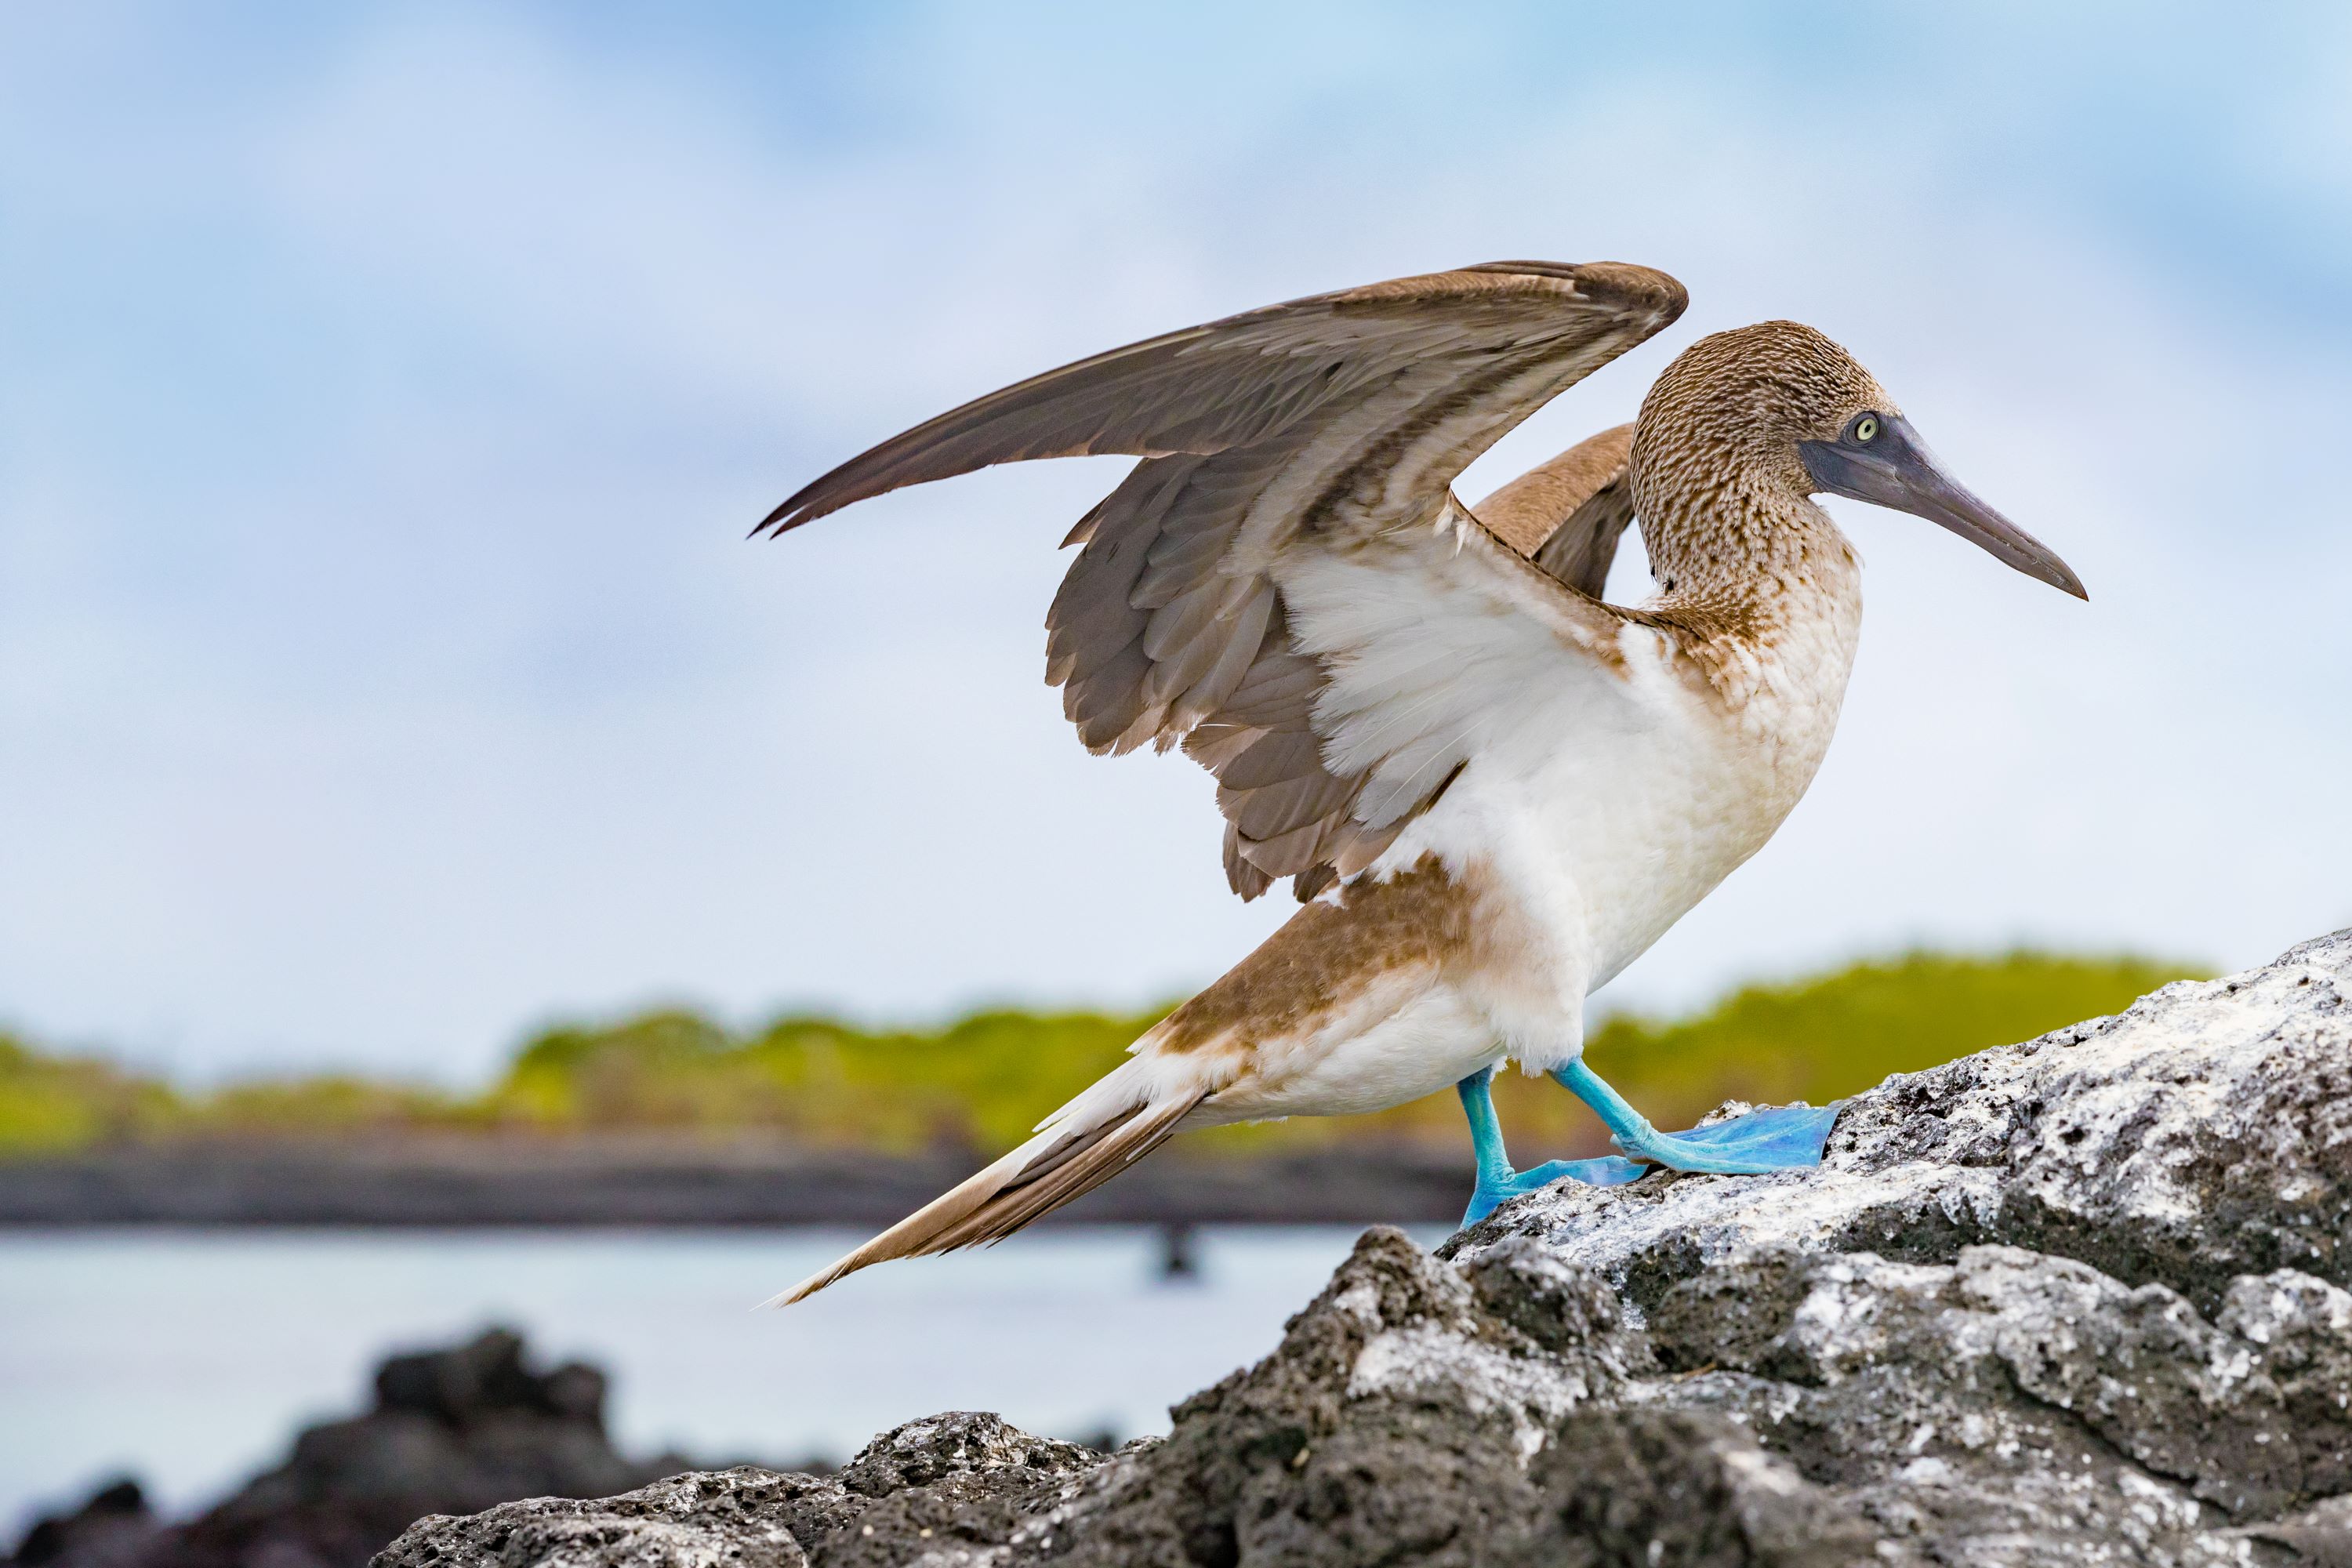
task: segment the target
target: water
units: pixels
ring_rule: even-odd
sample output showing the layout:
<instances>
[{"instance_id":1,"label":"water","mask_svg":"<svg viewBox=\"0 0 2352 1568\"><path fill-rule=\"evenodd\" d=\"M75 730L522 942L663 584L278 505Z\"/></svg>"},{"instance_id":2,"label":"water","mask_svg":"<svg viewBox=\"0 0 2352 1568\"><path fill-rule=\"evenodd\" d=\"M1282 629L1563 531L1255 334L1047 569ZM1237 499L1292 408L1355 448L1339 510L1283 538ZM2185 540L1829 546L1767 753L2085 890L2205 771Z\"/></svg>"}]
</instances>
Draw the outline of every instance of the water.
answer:
<instances>
[{"instance_id":1,"label":"water","mask_svg":"<svg viewBox=\"0 0 2352 1568\"><path fill-rule=\"evenodd\" d=\"M135 1473L166 1509L192 1509L280 1458L297 1426L363 1408L375 1360L388 1349L448 1344L494 1321L521 1329L541 1363L583 1356L613 1377L609 1418L617 1446L635 1455L677 1449L702 1460L843 1458L879 1429L946 1408L995 1409L1022 1427L1053 1436L1166 1431L1166 1406L1273 1348L1286 1318L1310 1299L1354 1240L1349 1227L1206 1227L1194 1237L1197 1278L1163 1280L1160 1233L1145 1227L1030 1232L992 1250L874 1268L786 1312L746 1310L863 1239L848 1232L0 1232L0 1550L41 1507L73 1501L104 1473Z\"/></svg>"}]
</instances>

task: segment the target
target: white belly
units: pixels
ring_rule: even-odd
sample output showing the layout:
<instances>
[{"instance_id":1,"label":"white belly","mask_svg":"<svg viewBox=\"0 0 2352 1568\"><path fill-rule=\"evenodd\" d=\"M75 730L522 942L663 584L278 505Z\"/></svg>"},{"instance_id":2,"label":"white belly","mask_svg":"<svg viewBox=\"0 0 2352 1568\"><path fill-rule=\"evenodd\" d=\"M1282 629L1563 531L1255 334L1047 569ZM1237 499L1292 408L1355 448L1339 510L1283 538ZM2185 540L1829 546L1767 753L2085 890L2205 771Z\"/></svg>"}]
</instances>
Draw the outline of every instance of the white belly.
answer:
<instances>
[{"instance_id":1,"label":"white belly","mask_svg":"<svg viewBox=\"0 0 2352 1568\"><path fill-rule=\"evenodd\" d=\"M1400 977L1395 986L1369 993L1357 1006L1310 1035L1262 1046L1251 1077L1202 1105L1185 1124L1192 1127L1299 1116L1352 1115L1383 1110L1444 1090L1502 1058L1503 1048L1474 1002L1424 973Z\"/></svg>"}]
</instances>

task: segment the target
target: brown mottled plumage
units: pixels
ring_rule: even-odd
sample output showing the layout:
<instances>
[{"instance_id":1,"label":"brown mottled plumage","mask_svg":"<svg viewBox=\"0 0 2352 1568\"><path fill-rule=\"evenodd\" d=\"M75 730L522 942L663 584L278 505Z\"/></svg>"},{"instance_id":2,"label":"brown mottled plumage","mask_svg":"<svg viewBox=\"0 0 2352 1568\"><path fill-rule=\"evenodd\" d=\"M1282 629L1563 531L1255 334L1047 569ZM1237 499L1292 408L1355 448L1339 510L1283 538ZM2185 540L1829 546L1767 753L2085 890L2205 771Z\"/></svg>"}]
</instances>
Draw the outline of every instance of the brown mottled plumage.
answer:
<instances>
[{"instance_id":1,"label":"brown mottled plumage","mask_svg":"<svg viewBox=\"0 0 2352 1568\"><path fill-rule=\"evenodd\" d=\"M1103 354L981 398L850 460L771 514L778 531L882 491L1022 458L1123 451L1143 459L1065 542L1082 546L1048 615L1048 671L1084 743L1100 752L1178 744L1217 775L1229 881L1245 898L1288 876L1306 906L1265 943L1137 1042L1127 1063L1043 1122L1036 1137L780 1300L797 1300L867 1263L997 1239L1112 1176L1183 1126L1377 1109L1434 1091L1508 1057L1537 1071L1577 1058L1583 1002L1766 840L1811 779L1833 728L1860 623L1859 569L1851 547L1811 496L1826 489L1918 512L2070 593L2082 590L2062 563L1942 475L1874 379L1813 329L1779 321L1701 339L1666 368L1633 426L1601 433L1466 509L1449 487L1472 458L1549 398L1676 319L1685 296L1664 274L1626 265L1509 262L1396 280L1255 310ZM1661 591L1638 609L1598 601L1618 540L1637 518Z\"/></svg>"},{"instance_id":2,"label":"brown mottled plumage","mask_svg":"<svg viewBox=\"0 0 2352 1568\"><path fill-rule=\"evenodd\" d=\"M1162 1049L1180 1053L1214 1046L1238 1054L1301 1028L1351 999L1349 992L1403 965L1476 963L1480 946L1479 890L1474 882L1455 879L1433 857L1381 879L1361 879L1341 885L1329 900L1311 901L1234 968L1177 1008L1155 1031Z\"/></svg>"}]
</instances>

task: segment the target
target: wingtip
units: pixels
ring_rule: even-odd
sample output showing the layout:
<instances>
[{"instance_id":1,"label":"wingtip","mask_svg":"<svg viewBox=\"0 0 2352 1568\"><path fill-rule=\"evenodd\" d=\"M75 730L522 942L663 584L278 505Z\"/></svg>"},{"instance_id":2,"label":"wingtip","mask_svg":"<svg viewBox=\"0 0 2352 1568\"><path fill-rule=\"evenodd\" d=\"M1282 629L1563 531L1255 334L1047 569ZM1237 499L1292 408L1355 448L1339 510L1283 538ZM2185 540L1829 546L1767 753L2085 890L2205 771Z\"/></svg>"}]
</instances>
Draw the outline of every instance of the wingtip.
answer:
<instances>
[{"instance_id":1,"label":"wingtip","mask_svg":"<svg viewBox=\"0 0 2352 1568\"><path fill-rule=\"evenodd\" d=\"M838 1277L838 1270L829 1268L760 1302L751 1310L755 1312L778 1310L802 1301L831 1283Z\"/></svg>"},{"instance_id":2,"label":"wingtip","mask_svg":"<svg viewBox=\"0 0 2352 1568\"><path fill-rule=\"evenodd\" d=\"M1678 279L1660 269L1634 263L1602 261L1579 264L1579 289L1589 295L1605 294L1624 306L1645 306L1658 315L1658 330L1677 321L1687 309L1690 295Z\"/></svg>"},{"instance_id":3,"label":"wingtip","mask_svg":"<svg viewBox=\"0 0 2352 1568\"><path fill-rule=\"evenodd\" d=\"M806 521L806 517L794 515L800 497L795 496L776 507L755 525L747 537L755 539L762 536L778 537Z\"/></svg>"},{"instance_id":4,"label":"wingtip","mask_svg":"<svg viewBox=\"0 0 2352 1568\"><path fill-rule=\"evenodd\" d=\"M840 471L830 474L800 489L770 511L751 531L751 537L777 537L861 498L856 493L842 494L833 483Z\"/></svg>"}]
</instances>

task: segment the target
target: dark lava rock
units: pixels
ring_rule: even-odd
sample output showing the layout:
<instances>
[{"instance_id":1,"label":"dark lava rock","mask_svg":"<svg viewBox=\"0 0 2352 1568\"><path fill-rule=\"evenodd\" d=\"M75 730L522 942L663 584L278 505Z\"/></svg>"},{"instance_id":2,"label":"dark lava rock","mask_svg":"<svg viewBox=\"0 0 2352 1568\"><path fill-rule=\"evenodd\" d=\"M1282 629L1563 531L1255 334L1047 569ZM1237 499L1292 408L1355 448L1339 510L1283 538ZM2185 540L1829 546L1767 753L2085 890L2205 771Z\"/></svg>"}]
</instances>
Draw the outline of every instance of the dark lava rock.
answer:
<instances>
[{"instance_id":1,"label":"dark lava rock","mask_svg":"<svg viewBox=\"0 0 2352 1568\"><path fill-rule=\"evenodd\" d=\"M520 1497L586 1497L618 1491L685 1467L677 1458L635 1463L614 1450L604 1429L604 1374L575 1363L541 1373L529 1367L520 1336L494 1330L458 1348L390 1358L377 1372L377 1407L361 1416L307 1428L296 1437L289 1459L192 1521L159 1529L132 1488L102 1492L77 1514L35 1526L13 1560L25 1568L359 1568L419 1515L470 1512Z\"/></svg>"},{"instance_id":2,"label":"dark lava rock","mask_svg":"<svg viewBox=\"0 0 2352 1568\"><path fill-rule=\"evenodd\" d=\"M145 1557L162 1526L150 1509L138 1481L122 1478L101 1485L78 1510L41 1519L31 1527L9 1561L22 1568L49 1568L53 1565L71 1565L75 1568L132 1568Z\"/></svg>"},{"instance_id":3,"label":"dark lava rock","mask_svg":"<svg viewBox=\"0 0 2352 1568\"><path fill-rule=\"evenodd\" d=\"M698 1568L723 1563L750 1568L786 1568L816 1561L830 1564L973 1563L984 1562L1031 1518L1066 1498L1070 1480L1102 1466L1106 1457L1096 1450L1028 1436L991 1415L958 1413L907 1424L876 1439L834 1477L785 1474L750 1466L677 1477L594 1503L543 1499L509 1504L467 1519L422 1519L377 1558L378 1568L449 1568L457 1564L614 1564L635 1568Z\"/></svg>"},{"instance_id":4,"label":"dark lava rock","mask_svg":"<svg viewBox=\"0 0 2352 1568\"><path fill-rule=\"evenodd\" d=\"M1723 1415L1672 1408L1650 1399L1652 1355L1598 1277L1535 1248L1505 1249L1467 1274L1424 1255L1398 1231L1374 1230L1288 1331L1275 1355L1176 1408L1171 1436L1108 1462L1063 1504L1013 1536L1003 1563L1057 1560L1075 1564L1444 1564L1549 1565L1686 1563L1825 1565L1868 1561L1874 1535L1846 1508Z\"/></svg>"}]
</instances>

